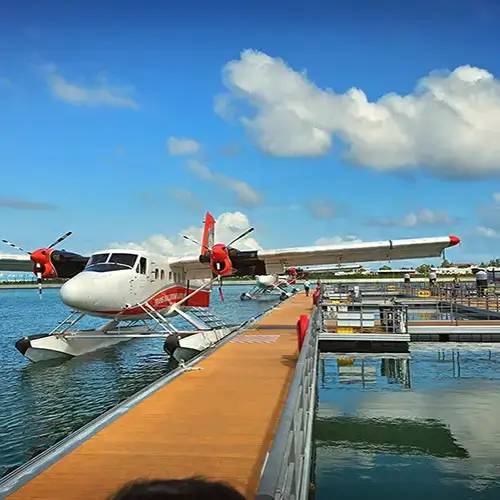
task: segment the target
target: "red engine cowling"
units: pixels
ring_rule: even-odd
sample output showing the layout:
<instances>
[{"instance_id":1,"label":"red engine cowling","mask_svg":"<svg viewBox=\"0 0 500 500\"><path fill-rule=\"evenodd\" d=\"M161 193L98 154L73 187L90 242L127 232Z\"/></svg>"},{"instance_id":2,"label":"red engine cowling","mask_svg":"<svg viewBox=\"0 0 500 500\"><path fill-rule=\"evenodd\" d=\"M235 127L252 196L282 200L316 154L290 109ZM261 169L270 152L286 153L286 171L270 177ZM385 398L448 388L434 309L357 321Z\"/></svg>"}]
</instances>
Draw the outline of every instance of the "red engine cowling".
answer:
<instances>
[{"instance_id":1,"label":"red engine cowling","mask_svg":"<svg viewBox=\"0 0 500 500\"><path fill-rule=\"evenodd\" d=\"M212 247L210 255L210 266L214 274L220 276L230 276L233 272L233 267L232 263L227 246L223 244L217 244Z\"/></svg>"},{"instance_id":2,"label":"red engine cowling","mask_svg":"<svg viewBox=\"0 0 500 500\"><path fill-rule=\"evenodd\" d=\"M33 272L36 276L39 271L42 275L42 278L46 279L57 278L57 272L51 261L50 256L53 251L52 249L48 249L42 248L35 251L31 253L30 258L33 263L34 263Z\"/></svg>"}]
</instances>

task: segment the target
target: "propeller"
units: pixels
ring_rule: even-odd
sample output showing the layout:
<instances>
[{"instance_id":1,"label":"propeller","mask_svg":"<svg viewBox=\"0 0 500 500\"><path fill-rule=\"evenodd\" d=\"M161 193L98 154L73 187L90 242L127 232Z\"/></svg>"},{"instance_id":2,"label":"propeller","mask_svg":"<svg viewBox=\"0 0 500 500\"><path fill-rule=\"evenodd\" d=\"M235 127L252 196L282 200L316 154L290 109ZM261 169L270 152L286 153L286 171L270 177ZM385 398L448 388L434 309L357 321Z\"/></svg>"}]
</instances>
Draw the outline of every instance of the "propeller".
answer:
<instances>
[{"instance_id":1,"label":"propeller","mask_svg":"<svg viewBox=\"0 0 500 500\"><path fill-rule=\"evenodd\" d=\"M219 285L219 293L222 301L224 301L224 297L222 289L222 283L223 277L233 275L234 270L231 258L231 254L239 251L231 246L255 230L252 226L236 237L226 245L224 244L216 244L211 248L199 243L199 242L188 236L182 234L183 238L196 244L202 246L200 247L206 250L204 255L200 256L200 261L203 257L203 262L208 262L214 275L218 277Z\"/></svg>"},{"instance_id":2,"label":"propeller","mask_svg":"<svg viewBox=\"0 0 500 500\"><path fill-rule=\"evenodd\" d=\"M33 271L37 278L40 300L42 297L42 282L43 276L48 268L53 272L53 267L50 261L51 250L71 235L71 230L60 237L47 247L38 249L31 252L27 251L21 247L7 240L2 239L3 243L17 250L30 256L31 261L34 263L34 267Z\"/></svg>"}]
</instances>

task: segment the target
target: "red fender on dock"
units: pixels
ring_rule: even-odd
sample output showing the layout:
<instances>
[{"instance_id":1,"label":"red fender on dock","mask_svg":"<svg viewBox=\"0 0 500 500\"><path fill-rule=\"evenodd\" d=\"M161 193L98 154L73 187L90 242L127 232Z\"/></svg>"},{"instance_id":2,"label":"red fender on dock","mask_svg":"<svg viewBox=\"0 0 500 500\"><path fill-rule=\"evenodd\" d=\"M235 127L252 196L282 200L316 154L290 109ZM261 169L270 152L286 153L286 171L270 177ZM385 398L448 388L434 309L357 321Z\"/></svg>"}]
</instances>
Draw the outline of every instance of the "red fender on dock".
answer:
<instances>
[{"instance_id":1,"label":"red fender on dock","mask_svg":"<svg viewBox=\"0 0 500 500\"><path fill-rule=\"evenodd\" d=\"M297 335L298 341L298 349L300 353L302 347L307 330L309 321L309 316L305 314L301 314L296 324Z\"/></svg>"},{"instance_id":2,"label":"red fender on dock","mask_svg":"<svg viewBox=\"0 0 500 500\"><path fill-rule=\"evenodd\" d=\"M320 291L318 288L314 291L312 299L313 301L313 306L317 306Z\"/></svg>"}]
</instances>

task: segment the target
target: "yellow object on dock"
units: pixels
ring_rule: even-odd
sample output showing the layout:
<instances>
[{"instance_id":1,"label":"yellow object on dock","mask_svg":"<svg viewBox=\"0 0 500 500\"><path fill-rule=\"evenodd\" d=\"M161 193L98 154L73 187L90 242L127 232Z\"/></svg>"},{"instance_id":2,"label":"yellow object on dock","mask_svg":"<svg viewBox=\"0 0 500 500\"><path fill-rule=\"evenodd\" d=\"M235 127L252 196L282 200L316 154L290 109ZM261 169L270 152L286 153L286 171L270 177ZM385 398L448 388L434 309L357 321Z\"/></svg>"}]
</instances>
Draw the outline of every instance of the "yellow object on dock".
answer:
<instances>
[{"instance_id":1,"label":"yellow object on dock","mask_svg":"<svg viewBox=\"0 0 500 500\"><path fill-rule=\"evenodd\" d=\"M344 334L354 333L354 329L351 327L344 327L340 326L336 328L336 333L346 333Z\"/></svg>"}]
</instances>

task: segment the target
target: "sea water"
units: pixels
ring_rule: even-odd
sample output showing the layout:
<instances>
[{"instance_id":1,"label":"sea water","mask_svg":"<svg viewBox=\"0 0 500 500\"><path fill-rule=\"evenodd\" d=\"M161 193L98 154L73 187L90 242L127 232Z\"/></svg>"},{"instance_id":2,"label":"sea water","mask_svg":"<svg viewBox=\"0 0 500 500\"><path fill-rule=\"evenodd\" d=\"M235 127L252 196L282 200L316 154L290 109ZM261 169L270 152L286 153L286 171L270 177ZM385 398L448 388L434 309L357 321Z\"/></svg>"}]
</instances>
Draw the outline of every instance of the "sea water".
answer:
<instances>
[{"instance_id":1,"label":"sea water","mask_svg":"<svg viewBox=\"0 0 500 500\"><path fill-rule=\"evenodd\" d=\"M172 367L163 350L163 339L133 340L62 362L31 363L14 348L15 341L26 335L47 332L53 329L57 322L65 319L70 312L59 300L59 289L46 289L40 301L37 289L0 290L0 477L24 463L112 407L167 373ZM228 323L235 324L242 322L273 306L273 302L241 301L239 297L242 292L249 291L249 286L226 286L222 303L218 293L212 293L213 311ZM103 323L98 319L86 319L77 325L83 329Z\"/></svg>"}]
</instances>

